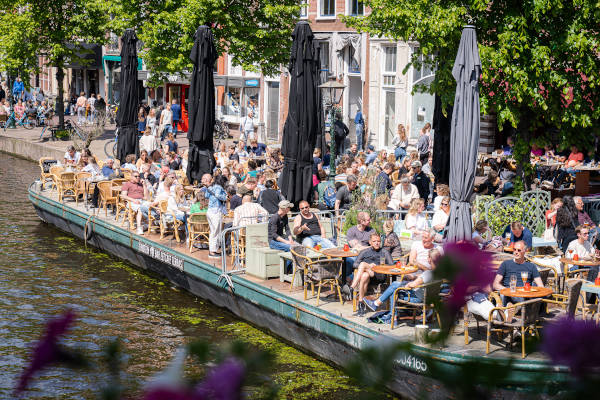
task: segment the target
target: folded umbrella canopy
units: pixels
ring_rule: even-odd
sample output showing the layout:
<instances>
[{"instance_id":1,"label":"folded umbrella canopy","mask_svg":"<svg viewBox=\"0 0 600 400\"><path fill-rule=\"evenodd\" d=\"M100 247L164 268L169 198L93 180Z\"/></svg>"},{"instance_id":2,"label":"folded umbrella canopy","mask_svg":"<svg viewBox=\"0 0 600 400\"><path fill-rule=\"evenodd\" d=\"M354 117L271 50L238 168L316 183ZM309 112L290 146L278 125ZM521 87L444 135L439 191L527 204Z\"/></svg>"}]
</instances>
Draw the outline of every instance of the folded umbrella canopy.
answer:
<instances>
[{"instance_id":1,"label":"folded umbrella canopy","mask_svg":"<svg viewBox=\"0 0 600 400\"><path fill-rule=\"evenodd\" d=\"M479 142L480 112L478 79L481 72L481 64L478 50L475 27L467 25L463 30L459 47L452 73L457 84L451 124L450 171L449 181L451 202L451 209L448 224L447 241L471 240L472 229L470 197L473 191Z\"/></svg>"},{"instance_id":2,"label":"folded umbrella canopy","mask_svg":"<svg viewBox=\"0 0 600 400\"><path fill-rule=\"evenodd\" d=\"M187 175L190 182L200 181L203 174L212 173L215 164L213 138L215 119L215 99L213 69L217 55L215 47L213 34L208 26L203 25L198 28L195 34L193 47L190 56L194 66L191 81L188 105L189 127L187 136L189 144Z\"/></svg>"},{"instance_id":3,"label":"folded umbrella canopy","mask_svg":"<svg viewBox=\"0 0 600 400\"><path fill-rule=\"evenodd\" d=\"M295 204L301 200L311 201L313 192L312 187L312 157L315 146L319 128L318 101L317 89L313 40L313 34L307 21L302 21L297 23L292 35L293 40L290 61L288 69L291 77L288 105L288 113L283 132L282 151L284 158L284 166L280 180L281 192L287 200Z\"/></svg>"},{"instance_id":4,"label":"folded umbrella canopy","mask_svg":"<svg viewBox=\"0 0 600 400\"><path fill-rule=\"evenodd\" d=\"M450 140L451 134L452 106L448 105L446 108L446 115L444 115L442 108L442 102L440 96L436 94L435 99L435 104L432 123L434 131L434 141L432 161L432 172L435 178L435 184L449 184L450 156Z\"/></svg>"},{"instance_id":5,"label":"folded umbrella canopy","mask_svg":"<svg viewBox=\"0 0 600 400\"><path fill-rule=\"evenodd\" d=\"M137 38L133 29L127 29L122 37L120 83L121 81L120 94L120 102L116 118L116 123L119 130L117 152L117 156L123 165L125 162L125 157L129 154L139 155L139 144L137 132L137 115L139 103L139 98L137 86L137 68L138 64L137 51Z\"/></svg>"}]
</instances>

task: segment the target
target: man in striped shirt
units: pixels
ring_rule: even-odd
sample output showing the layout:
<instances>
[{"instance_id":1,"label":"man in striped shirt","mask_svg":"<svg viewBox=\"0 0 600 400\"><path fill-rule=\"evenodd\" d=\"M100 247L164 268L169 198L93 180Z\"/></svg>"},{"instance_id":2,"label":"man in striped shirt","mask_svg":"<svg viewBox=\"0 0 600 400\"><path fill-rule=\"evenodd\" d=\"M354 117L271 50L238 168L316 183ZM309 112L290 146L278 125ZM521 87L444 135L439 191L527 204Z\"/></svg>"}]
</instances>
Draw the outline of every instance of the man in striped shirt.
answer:
<instances>
[{"instance_id":1,"label":"man in striped shirt","mask_svg":"<svg viewBox=\"0 0 600 400\"><path fill-rule=\"evenodd\" d=\"M249 193L243 196L242 205L236 208L234 212L233 226L246 226L263 222L267 220L269 214L261 205L252 202L252 197Z\"/></svg>"}]
</instances>

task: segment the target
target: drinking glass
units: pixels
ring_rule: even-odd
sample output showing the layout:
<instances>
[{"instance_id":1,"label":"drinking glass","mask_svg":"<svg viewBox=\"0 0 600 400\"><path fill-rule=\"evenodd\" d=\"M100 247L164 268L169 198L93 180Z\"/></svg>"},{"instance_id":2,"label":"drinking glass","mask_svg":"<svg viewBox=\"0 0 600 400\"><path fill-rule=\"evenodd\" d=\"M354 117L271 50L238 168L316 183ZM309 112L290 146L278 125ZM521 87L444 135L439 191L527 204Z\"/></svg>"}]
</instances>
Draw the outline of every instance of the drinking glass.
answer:
<instances>
[{"instance_id":1,"label":"drinking glass","mask_svg":"<svg viewBox=\"0 0 600 400\"><path fill-rule=\"evenodd\" d=\"M510 291L515 293L516 289L517 276L513 274L513 275L510 276Z\"/></svg>"},{"instance_id":2,"label":"drinking glass","mask_svg":"<svg viewBox=\"0 0 600 400\"><path fill-rule=\"evenodd\" d=\"M521 277L523 285L525 285L528 280L528 272L524 271L521 272Z\"/></svg>"},{"instance_id":3,"label":"drinking glass","mask_svg":"<svg viewBox=\"0 0 600 400\"><path fill-rule=\"evenodd\" d=\"M384 254L380 255L380 265L386 265L386 259L384 255L382 255Z\"/></svg>"}]
</instances>

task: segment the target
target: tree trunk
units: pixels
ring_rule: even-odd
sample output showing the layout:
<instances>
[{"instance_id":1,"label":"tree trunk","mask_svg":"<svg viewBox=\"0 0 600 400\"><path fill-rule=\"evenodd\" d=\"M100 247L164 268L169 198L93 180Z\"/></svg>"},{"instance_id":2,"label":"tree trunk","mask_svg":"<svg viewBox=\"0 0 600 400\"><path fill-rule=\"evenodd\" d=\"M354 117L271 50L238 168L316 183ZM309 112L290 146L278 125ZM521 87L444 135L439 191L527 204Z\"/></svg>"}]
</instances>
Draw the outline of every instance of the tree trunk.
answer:
<instances>
[{"instance_id":1,"label":"tree trunk","mask_svg":"<svg viewBox=\"0 0 600 400\"><path fill-rule=\"evenodd\" d=\"M517 147L521 150L518 155L517 162L517 167L516 174L522 178L524 188L524 192L530 190L532 182L531 168L524 168L524 166L531 166L530 155L530 144L532 135L531 128L532 130L531 111L526 108L522 108L516 134L515 147Z\"/></svg>"},{"instance_id":2,"label":"tree trunk","mask_svg":"<svg viewBox=\"0 0 600 400\"><path fill-rule=\"evenodd\" d=\"M63 67L57 67L56 77L58 85L58 91L56 103L56 112L59 118L59 128L62 129L64 128L64 85L64 72Z\"/></svg>"}]
</instances>

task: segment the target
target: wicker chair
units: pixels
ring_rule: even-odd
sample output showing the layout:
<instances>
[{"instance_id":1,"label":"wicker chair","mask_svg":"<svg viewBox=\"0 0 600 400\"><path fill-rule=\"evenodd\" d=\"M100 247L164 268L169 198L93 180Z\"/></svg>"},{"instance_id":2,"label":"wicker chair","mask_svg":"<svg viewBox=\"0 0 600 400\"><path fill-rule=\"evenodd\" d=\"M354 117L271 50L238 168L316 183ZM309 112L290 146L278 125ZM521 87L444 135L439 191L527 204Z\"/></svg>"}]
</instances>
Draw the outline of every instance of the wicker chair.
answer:
<instances>
[{"instance_id":1,"label":"wicker chair","mask_svg":"<svg viewBox=\"0 0 600 400\"><path fill-rule=\"evenodd\" d=\"M87 184L86 186L86 179L91 178L92 174L88 172L79 172L75 174L76 185L75 183L75 200L77 205L78 203L79 195L84 196L87 194L93 194L89 192L89 186L86 191ZM83 201L85 202L85 196Z\"/></svg>"},{"instance_id":2,"label":"wicker chair","mask_svg":"<svg viewBox=\"0 0 600 400\"><path fill-rule=\"evenodd\" d=\"M246 251L246 228L241 228L233 232L232 231L231 241L232 245L231 260L231 264L234 265L236 258L241 266L245 265Z\"/></svg>"},{"instance_id":3,"label":"wicker chair","mask_svg":"<svg viewBox=\"0 0 600 400\"><path fill-rule=\"evenodd\" d=\"M344 303L341 293L339 282L341 276L343 260L335 258L322 258L312 259L307 256L307 252L308 248L300 245L291 246L290 252L294 261L294 270L293 275L295 276L296 270L299 269L303 271L304 283L303 281L304 295L304 299L307 300L307 292L309 282L311 286L311 295L314 296L314 285L318 284L317 299L317 308L319 304L321 289L323 285L329 285L332 290L336 290L341 304L343 305ZM293 280L290 287L293 288Z\"/></svg>"},{"instance_id":4,"label":"wicker chair","mask_svg":"<svg viewBox=\"0 0 600 400\"><path fill-rule=\"evenodd\" d=\"M480 332L480 322L487 322L487 318L483 318L479 315L472 313L468 311L467 305L465 305L463 314L464 316L464 331L465 345L469 345L469 323L471 318L475 319L478 335ZM499 293L495 292L491 292L488 296L488 300L496 305L501 305L502 303ZM502 319L506 315L503 313L497 313Z\"/></svg>"},{"instance_id":5,"label":"wicker chair","mask_svg":"<svg viewBox=\"0 0 600 400\"><path fill-rule=\"evenodd\" d=\"M413 324L416 324L416 314L417 310L422 310L422 324L426 325L426 315L428 310L434 309L434 305L440 301L440 290L442 282L441 280L437 280L412 288L414 289L423 289L423 301L415 303L410 301L410 294L408 300L399 299L398 296L399 291L403 290L407 291L411 288L404 287L400 287L395 290L393 296L393 302L394 306L392 310L391 323L391 329L395 328L394 327L396 311L398 309L404 309L413 310ZM439 314L435 311L439 326L441 326L441 322Z\"/></svg>"},{"instance_id":6,"label":"wicker chair","mask_svg":"<svg viewBox=\"0 0 600 400\"><path fill-rule=\"evenodd\" d=\"M542 299L538 298L511 305L506 307L502 307L498 306L492 309L488 318L486 344L486 354L489 354L490 348L490 338L492 332L503 332L510 329L510 343L512 347L513 337L515 330L520 330L521 338L521 342L522 358L525 358L525 334L526 330L532 329L538 334L536 325L539 319L540 310L543 303ZM512 310L516 312L518 308L520 311L520 315L516 315L513 320L507 321L500 321L493 318L494 311Z\"/></svg>"},{"instance_id":7,"label":"wicker chair","mask_svg":"<svg viewBox=\"0 0 600 400\"><path fill-rule=\"evenodd\" d=\"M123 196L119 193L116 197L117 199L115 209L116 209L115 214L115 219L118 224L122 214L123 218L121 224L129 223L130 230L134 227L135 214L129 205L129 202L123 198ZM114 187L114 180L113 185ZM112 186L111 189L112 192Z\"/></svg>"},{"instance_id":8,"label":"wicker chair","mask_svg":"<svg viewBox=\"0 0 600 400\"><path fill-rule=\"evenodd\" d=\"M111 205L116 208L118 198L113 194L112 185L113 185L111 181L99 181L97 185L99 192L99 208L104 208L105 216L107 216L107 206Z\"/></svg>"},{"instance_id":9,"label":"wicker chair","mask_svg":"<svg viewBox=\"0 0 600 400\"><path fill-rule=\"evenodd\" d=\"M189 245L189 249L190 253L192 252L194 243L198 241L202 243L208 244L210 231L209 226L206 215L206 213L193 213L189 215L187 221L188 231Z\"/></svg>"},{"instance_id":10,"label":"wicker chair","mask_svg":"<svg viewBox=\"0 0 600 400\"><path fill-rule=\"evenodd\" d=\"M57 188L57 183L59 178L58 178L60 174L61 173L65 171L64 167L56 165L51 167L50 166L49 172L51 180L52 178L53 186L56 190Z\"/></svg>"},{"instance_id":11,"label":"wicker chair","mask_svg":"<svg viewBox=\"0 0 600 400\"><path fill-rule=\"evenodd\" d=\"M174 213L168 211L168 200L163 200L159 202L158 208L160 215L159 223L160 225L160 239L163 239L166 233L172 231L178 243L180 241L179 236L179 229L183 226L183 222L180 221L176 218Z\"/></svg>"},{"instance_id":12,"label":"wicker chair","mask_svg":"<svg viewBox=\"0 0 600 400\"><path fill-rule=\"evenodd\" d=\"M581 289L583 281L579 279L570 279L566 281L566 295L562 294L551 294L552 299L543 299L543 302L547 304L557 305L562 308L558 313L549 317L542 317L539 319L543 322L565 316L570 318L574 318L577 308L578 302L580 298Z\"/></svg>"},{"instance_id":13,"label":"wicker chair","mask_svg":"<svg viewBox=\"0 0 600 400\"><path fill-rule=\"evenodd\" d=\"M131 177L132 171L127 169L121 169L123 175L123 179L124 177L125 181L127 181L131 180Z\"/></svg>"},{"instance_id":14,"label":"wicker chair","mask_svg":"<svg viewBox=\"0 0 600 400\"><path fill-rule=\"evenodd\" d=\"M70 197L76 200L75 183L75 173L71 172L61 172L58 176L57 182L58 200L62 203L65 197Z\"/></svg>"},{"instance_id":15,"label":"wicker chair","mask_svg":"<svg viewBox=\"0 0 600 400\"><path fill-rule=\"evenodd\" d=\"M59 162L55 159L51 157L43 157L39 159L39 166L41 171L40 174L40 179L42 183L42 189L44 189L44 185L46 184L48 180L52 180L52 174L50 171L51 167L52 166L48 167L52 161L56 163Z\"/></svg>"}]
</instances>

